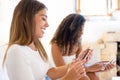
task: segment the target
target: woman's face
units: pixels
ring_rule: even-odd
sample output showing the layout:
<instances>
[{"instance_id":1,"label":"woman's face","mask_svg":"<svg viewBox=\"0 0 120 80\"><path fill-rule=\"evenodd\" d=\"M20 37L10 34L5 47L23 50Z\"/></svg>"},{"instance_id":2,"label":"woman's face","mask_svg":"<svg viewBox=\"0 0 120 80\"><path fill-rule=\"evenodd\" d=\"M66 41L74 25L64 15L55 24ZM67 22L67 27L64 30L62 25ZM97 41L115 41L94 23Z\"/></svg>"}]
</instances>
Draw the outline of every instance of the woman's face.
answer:
<instances>
[{"instance_id":1,"label":"woman's face","mask_svg":"<svg viewBox=\"0 0 120 80\"><path fill-rule=\"evenodd\" d=\"M42 9L44 10L37 11L39 12L35 14L35 19L34 17L35 25L35 35L38 39L39 38L43 37L44 31L49 25L48 26L47 17L46 9Z\"/></svg>"}]
</instances>

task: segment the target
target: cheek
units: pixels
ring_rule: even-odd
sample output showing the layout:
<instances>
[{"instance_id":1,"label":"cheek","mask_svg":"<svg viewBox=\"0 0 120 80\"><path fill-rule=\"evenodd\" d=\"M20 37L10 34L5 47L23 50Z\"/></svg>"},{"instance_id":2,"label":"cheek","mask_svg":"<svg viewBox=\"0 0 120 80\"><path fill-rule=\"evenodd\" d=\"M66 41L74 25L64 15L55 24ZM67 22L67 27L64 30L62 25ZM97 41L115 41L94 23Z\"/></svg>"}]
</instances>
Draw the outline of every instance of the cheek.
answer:
<instances>
[{"instance_id":1,"label":"cheek","mask_svg":"<svg viewBox=\"0 0 120 80\"><path fill-rule=\"evenodd\" d=\"M41 34L41 31L39 27L36 27L35 32L35 34L38 38Z\"/></svg>"},{"instance_id":2,"label":"cheek","mask_svg":"<svg viewBox=\"0 0 120 80\"><path fill-rule=\"evenodd\" d=\"M35 28L35 36L38 37L40 32L40 29L38 25L36 25Z\"/></svg>"},{"instance_id":3,"label":"cheek","mask_svg":"<svg viewBox=\"0 0 120 80\"><path fill-rule=\"evenodd\" d=\"M35 29L37 32L39 28L40 30L40 26L41 24L39 23L42 23L38 20L36 20L35 25Z\"/></svg>"},{"instance_id":4,"label":"cheek","mask_svg":"<svg viewBox=\"0 0 120 80\"><path fill-rule=\"evenodd\" d=\"M44 26L44 22L43 24L42 20L38 19L36 19L35 24L36 25L35 28L35 35L37 38L41 38L43 36L44 30L43 32L42 27Z\"/></svg>"},{"instance_id":5,"label":"cheek","mask_svg":"<svg viewBox=\"0 0 120 80\"><path fill-rule=\"evenodd\" d=\"M35 24L34 28L35 32L34 30L35 34L35 37L39 38L41 31L40 32L41 27L40 29L41 25L40 23L42 22L37 18L35 18Z\"/></svg>"}]
</instances>

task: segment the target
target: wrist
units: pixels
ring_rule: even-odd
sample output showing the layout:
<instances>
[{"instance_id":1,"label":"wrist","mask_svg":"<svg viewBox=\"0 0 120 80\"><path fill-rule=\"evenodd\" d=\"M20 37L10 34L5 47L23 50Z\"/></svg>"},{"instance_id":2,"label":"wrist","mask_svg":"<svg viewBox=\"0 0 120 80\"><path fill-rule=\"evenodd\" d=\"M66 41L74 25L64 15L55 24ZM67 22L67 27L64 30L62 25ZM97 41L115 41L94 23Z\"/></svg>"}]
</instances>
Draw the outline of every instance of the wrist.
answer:
<instances>
[{"instance_id":1,"label":"wrist","mask_svg":"<svg viewBox=\"0 0 120 80\"><path fill-rule=\"evenodd\" d=\"M86 74L87 72L91 72L89 70L89 67L85 67Z\"/></svg>"},{"instance_id":2,"label":"wrist","mask_svg":"<svg viewBox=\"0 0 120 80\"><path fill-rule=\"evenodd\" d=\"M70 80L67 78L67 74L66 74L59 80Z\"/></svg>"}]
</instances>

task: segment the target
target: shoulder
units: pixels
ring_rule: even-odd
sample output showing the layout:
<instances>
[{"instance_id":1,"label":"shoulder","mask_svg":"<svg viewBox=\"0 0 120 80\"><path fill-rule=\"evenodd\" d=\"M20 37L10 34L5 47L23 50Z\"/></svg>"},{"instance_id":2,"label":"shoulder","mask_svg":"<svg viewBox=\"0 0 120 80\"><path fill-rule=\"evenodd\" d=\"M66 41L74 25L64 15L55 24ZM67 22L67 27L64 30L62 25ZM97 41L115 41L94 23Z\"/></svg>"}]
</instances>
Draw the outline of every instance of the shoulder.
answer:
<instances>
[{"instance_id":1,"label":"shoulder","mask_svg":"<svg viewBox=\"0 0 120 80\"><path fill-rule=\"evenodd\" d=\"M12 52L12 53L16 52L16 53L20 52L24 50L23 46L16 44L14 44L10 46L8 50L8 53Z\"/></svg>"},{"instance_id":2,"label":"shoulder","mask_svg":"<svg viewBox=\"0 0 120 80\"><path fill-rule=\"evenodd\" d=\"M8 50L9 51L20 51L23 47L23 46L16 44L14 44L10 46Z\"/></svg>"},{"instance_id":3,"label":"shoulder","mask_svg":"<svg viewBox=\"0 0 120 80\"><path fill-rule=\"evenodd\" d=\"M16 44L14 44L10 46L6 54L6 58L5 63L8 64L12 62L12 64L16 63L14 64L23 62L26 63L30 63L29 59L29 55L26 55L30 52L26 51L26 50L25 46L23 46Z\"/></svg>"},{"instance_id":4,"label":"shoulder","mask_svg":"<svg viewBox=\"0 0 120 80\"><path fill-rule=\"evenodd\" d=\"M53 49L59 48L58 44L56 43L52 43L51 46Z\"/></svg>"},{"instance_id":5,"label":"shoulder","mask_svg":"<svg viewBox=\"0 0 120 80\"><path fill-rule=\"evenodd\" d=\"M58 57L62 56L62 53L59 47L56 43L53 43L51 47L51 51L54 58L58 58Z\"/></svg>"},{"instance_id":6,"label":"shoulder","mask_svg":"<svg viewBox=\"0 0 120 80\"><path fill-rule=\"evenodd\" d=\"M23 56L24 50L24 46L18 45L19 44L14 44L10 46L7 52L7 56L11 57L14 56L14 57Z\"/></svg>"},{"instance_id":7,"label":"shoulder","mask_svg":"<svg viewBox=\"0 0 120 80\"><path fill-rule=\"evenodd\" d=\"M53 55L55 51L55 55L56 53L59 54L60 53L61 55L61 51L60 48L57 43L53 43L51 46L51 50Z\"/></svg>"}]
</instances>

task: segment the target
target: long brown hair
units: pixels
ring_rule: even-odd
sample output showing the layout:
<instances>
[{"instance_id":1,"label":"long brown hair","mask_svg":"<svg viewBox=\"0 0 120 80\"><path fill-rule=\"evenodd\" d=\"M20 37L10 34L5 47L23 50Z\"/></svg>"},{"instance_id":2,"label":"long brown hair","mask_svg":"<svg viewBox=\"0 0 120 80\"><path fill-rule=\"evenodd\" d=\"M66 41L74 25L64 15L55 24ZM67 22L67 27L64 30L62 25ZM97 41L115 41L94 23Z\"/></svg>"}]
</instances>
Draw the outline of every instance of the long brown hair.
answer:
<instances>
[{"instance_id":1,"label":"long brown hair","mask_svg":"<svg viewBox=\"0 0 120 80\"><path fill-rule=\"evenodd\" d=\"M80 48L81 44L81 39L82 29L82 25L84 25L85 19L82 15L74 13L73 13L71 14L70 14L64 18L58 27L53 37L54 38L52 38L50 43L53 44L51 43L56 43L58 45L60 49L64 56L66 54L70 55L71 51L72 52L74 45L75 45L77 44Z\"/></svg>"},{"instance_id":2,"label":"long brown hair","mask_svg":"<svg viewBox=\"0 0 120 80\"><path fill-rule=\"evenodd\" d=\"M40 55L45 62L46 60L47 62L48 58L47 54L42 45L40 40L35 37L34 34L35 30L33 26L34 24L35 26L33 19L36 13L41 10L46 9L47 9L45 5L42 3L36 0L21 0L15 8L13 15L12 23L11 24L10 35L7 49L5 53L4 59L3 60L3 64L6 58L7 52L9 48L12 44L27 45L31 44L33 41L35 45L38 50Z\"/></svg>"}]
</instances>

